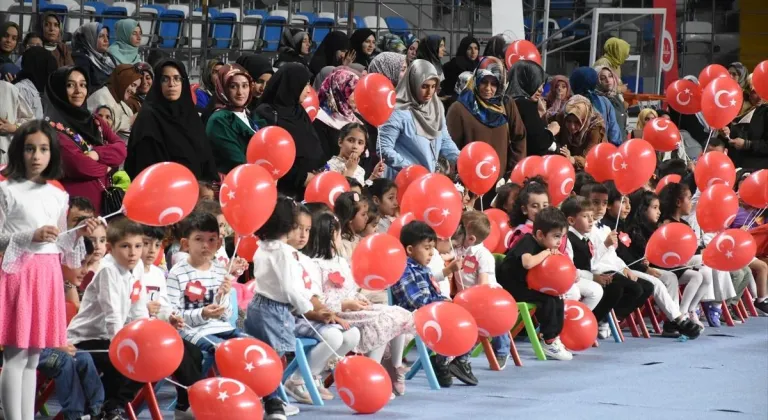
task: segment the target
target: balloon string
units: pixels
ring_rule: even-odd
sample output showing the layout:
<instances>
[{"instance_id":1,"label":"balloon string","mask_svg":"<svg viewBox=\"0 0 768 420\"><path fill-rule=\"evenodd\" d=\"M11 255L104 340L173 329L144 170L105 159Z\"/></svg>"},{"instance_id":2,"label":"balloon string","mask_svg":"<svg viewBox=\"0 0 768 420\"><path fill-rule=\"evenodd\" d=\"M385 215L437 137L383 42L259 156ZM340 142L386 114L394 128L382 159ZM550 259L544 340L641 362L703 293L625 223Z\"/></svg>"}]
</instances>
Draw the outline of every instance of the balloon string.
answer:
<instances>
[{"instance_id":1,"label":"balloon string","mask_svg":"<svg viewBox=\"0 0 768 420\"><path fill-rule=\"evenodd\" d=\"M695 264L694 265L679 267L674 269L668 270L668 271L672 272L684 270L693 269L697 267Z\"/></svg>"},{"instance_id":2,"label":"balloon string","mask_svg":"<svg viewBox=\"0 0 768 420\"><path fill-rule=\"evenodd\" d=\"M335 350L315 328L310 321L306 318L304 314L300 316L305 320L316 335L332 352L335 355L340 358L343 358L344 356L339 355Z\"/></svg>"},{"instance_id":3,"label":"balloon string","mask_svg":"<svg viewBox=\"0 0 768 420\"><path fill-rule=\"evenodd\" d=\"M639 259L628 264L627 263L627 267L631 267L633 265L638 263L642 261L646 258L644 255L643 257Z\"/></svg>"},{"instance_id":4,"label":"balloon string","mask_svg":"<svg viewBox=\"0 0 768 420\"><path fill-rule=\"evenodd\" d=\"M229 265L227 270L227 274L231 273L231 271L234 265L234 262L237 257L237 252L242 239L243 238L238 235L237 239L235 243L235 247L233 253L233 255L229 262Z\"/></svg>"},{"instance_id":5,"label":"balloon string","mask_svg":"<svg viewBox=\"0 0 768 420\"><path fill-rule=\"evenodd\" d=\"M109 351L109 349L99 349L87 350L83 350L77 349L77 352L96 353L108 353Z\"/></svg>"},{"instance_id":6,"label":"balloon string","mask_svg":"<svg viewBox=\"0 0 768 420\"><path fill-rule=\"evenodd\" d=\"M707 148L710 141L714 134L715 130L711 129L706 143L704 148L703 151L704 152L706 153Z\"/></svg>"},{"instance_id":7,"label":"balloon string","mask_svg":"<svg viewBox=\"0 0 768 420\"><path fill-rule=\"evenodd\" d=\"M480 197L480 202L481 212L484 211L484 205L483 200L484 194L481 194Z\"/></svg>"},{"instance_id":8,"label":"balloon string","mask_svg":"<svg viewBox=\"0 0 768 420\"><path fill-rule=\"evenodd\" d=\"M64 235L69 233L80 229L86 226L86 223L81 223L74 227L63 232L59 234L59 236ZM122 208L121 209L108 215L102 216L98 217L104 220L108 219L124 212Z\"/></svg>"},{"instance_id":9,"label":"balloon string","mask_svg":"<svg viewBox=\"0 0 768 420\"><path fill-rule=\"evenodd\" d=\"M211 340L207 338L208 337L204 335L200 337L208 342L216 348L218 348L221 343L218 343ZM184 324L182 328L183 329L187 329L191 330L193 329L189 326L185 324Z\"/></svg>"},{"instance_id":10,"label":"balloon string","mask_svg":"<svg viewBox=\"0 0 768 420\"><path fill-rule=\"evenodd\" d=\"M622 207L623 209L623 202L626 196L622 195L619 210L619 214L617 215L617 219L616 224L614 228L614 231L617 231L620 220L621 212Z\"/></svg>"},{"instance_id":11,"label":"balloon string","mask_svg":"<svg viewBox=\"0 0 768 420\"><path fill-rule=\"evenodd\" d=\"M458 275L460 285L461 285L462 292L465 288L461 274L461 267L456 271L456 275ZM451 246L451 250L454 255L454 258L458 258L458 255L455 250L453 246L452 240L448 239Z\"/></svg>"},{"instance_id":12,"label":"balloon string","mask_svg":"<svg viewBox=\"0 0 768 420\"><path fill-rule=\"evenodd\" d=\"M165 379L164 377L164 381L168 382L178 387L180 387L186 390L190 389L189 388L188 386L183 385L176 381L171 379L170 377L166 377Z\"/></svg>"},{"instance_id":13,"label":"balloon string","mask_svg":"<svg viewBox=\"0 0 768 420\"><path fill-rule=\"evenodd\" d=\"M749 223L746 224L747 228L747 230L751 229L752 226L757 220L768 208L768 207L764 208L759 210L760 211L755 212L754 216L750 219Z\"/></svg>"}]
</instances>

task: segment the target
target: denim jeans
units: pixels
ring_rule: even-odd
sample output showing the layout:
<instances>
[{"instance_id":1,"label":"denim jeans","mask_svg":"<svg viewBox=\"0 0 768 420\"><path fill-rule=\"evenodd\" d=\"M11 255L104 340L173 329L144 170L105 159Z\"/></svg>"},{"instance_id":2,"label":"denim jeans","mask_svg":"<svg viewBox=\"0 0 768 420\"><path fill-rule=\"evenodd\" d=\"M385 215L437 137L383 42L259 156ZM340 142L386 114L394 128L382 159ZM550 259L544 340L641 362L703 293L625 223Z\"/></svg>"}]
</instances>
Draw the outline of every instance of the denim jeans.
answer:
<instances>
[{"instance_id":1,"label":"denim jeans","mask_svg":"<svg viewBox=\"0 0 768 420\"><path fill-rule=\"evenodd\" d=\"M85 414L96 415L101 412L104 401L104 391L99 374L89 353L85 352L77 352L74 357L62 351L55 349L46 348L41 352L38 370L44 375L54 380L56 396L62 407L62 414L66 420L78 419Z\"/></svg>"},{"instance_id":2,"label":"denim jeans","mask_svg":"<svg viewBox=\"0 0 768 420\"><path fill-rule=\"evenodd\" d=\"M511 346L511 342L509 334L502 334L501 336L493 337L491 341L494 352L496 356L509 356Z\"/></svg>"},{"instance_id":3,"label":"denim jeans","mask_svg":"<svg viewBox=\"0 0 768 420\"><path fill-rule=\"evenodd\" d=\"M215 344L218 344L232 338L236 338L251 337L238 329L236 328L230 331L216 334L206 335L194 344L203 352L212 355L215 353Z\"/></svg>"}]
</instances>

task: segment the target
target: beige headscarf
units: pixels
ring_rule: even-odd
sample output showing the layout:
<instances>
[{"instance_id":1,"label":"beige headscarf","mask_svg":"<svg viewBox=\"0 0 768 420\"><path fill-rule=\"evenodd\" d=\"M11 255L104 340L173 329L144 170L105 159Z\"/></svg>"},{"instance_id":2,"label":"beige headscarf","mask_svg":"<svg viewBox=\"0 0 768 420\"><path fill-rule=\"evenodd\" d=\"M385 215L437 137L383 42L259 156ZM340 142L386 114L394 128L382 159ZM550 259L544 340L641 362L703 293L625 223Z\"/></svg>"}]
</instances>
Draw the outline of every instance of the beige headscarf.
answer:
<instances>
[{"instance_id":1,"label":"beige headscarf","mask_svg":"<svg viewBox=\"0 0 768 420\"><path fill-rule=\"evenodd\" d=\"M420 103L418 93L423 83L429 80L434 80L439 84L439 77L436 68L429 61L418 59L413 61L408 70L396 88L396 101L395 110L409 110L413 116L416 130L419 135L433 140L438 137L444 124L444 109L436 91L429 102Z\"/></svg>"},{"instance_id":2,"label":"beige headscarf","mask_svg":"<svg viewBox=\"0 0 768 420\"><path fill-rule=\"evenodd\" d=\"M578 118L581 124L579 131L575 135L571 135L570 143L575 146L581 146L586 138L586 134L597 125L604 125L603 119L599 113L595 112L589 99L581 95L574 95L567 101L563 112L564 116L573 115Z\"/></svg>"}]
</instances>

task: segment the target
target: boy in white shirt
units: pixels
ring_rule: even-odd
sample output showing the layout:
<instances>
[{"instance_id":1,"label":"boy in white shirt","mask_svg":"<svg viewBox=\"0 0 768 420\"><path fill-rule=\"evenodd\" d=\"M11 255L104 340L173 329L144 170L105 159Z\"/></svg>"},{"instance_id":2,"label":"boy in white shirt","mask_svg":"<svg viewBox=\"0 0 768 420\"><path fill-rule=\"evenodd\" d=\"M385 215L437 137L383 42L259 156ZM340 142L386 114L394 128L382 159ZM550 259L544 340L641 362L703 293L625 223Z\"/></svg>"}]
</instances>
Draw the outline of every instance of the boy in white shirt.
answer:
<instances>
[{"instance_id":1,"label":"boy in white shirt","mask_svg":"<svg viewBox=\"0 0 768 420\"><path fill-rule=\"evenodd\" d=\"M112 222L107 229L107 237L108 247L112 254L113 263L104 264L87 288L82 300L79 313L73 318L67 330L68 340L80 350L108 350L112 339L123 326L136 319L147 318L146 293L140 282L141 275L136 268L140 261L143 244L143 228L125 217ZM105 394L104 410L110 419L120 415L120 411L132 399L143 384L131 380L125 377L112 365L108 353L91 353L96 366L103 374L102 378Z\"/></svg>"},{"instance_id":2,"label":"boy in white shirt","mask_svg":"<svg viewBox=\"0 0 768 420\"><path fill-rule=\"evenodd\" d=\"M561 209L565 215L569 225L566 253L576 266L578 274L577 280L573 287L564 295L565 299L581 301L591 310L595 309L603 296L603 285L598 281L604 281L601 274L593 274L591 270L592 251L593 247L591 243L585 240L593 228L593 215L590 201L583 197L570 197L561 205Z\"/></svg>"}]
</instances>

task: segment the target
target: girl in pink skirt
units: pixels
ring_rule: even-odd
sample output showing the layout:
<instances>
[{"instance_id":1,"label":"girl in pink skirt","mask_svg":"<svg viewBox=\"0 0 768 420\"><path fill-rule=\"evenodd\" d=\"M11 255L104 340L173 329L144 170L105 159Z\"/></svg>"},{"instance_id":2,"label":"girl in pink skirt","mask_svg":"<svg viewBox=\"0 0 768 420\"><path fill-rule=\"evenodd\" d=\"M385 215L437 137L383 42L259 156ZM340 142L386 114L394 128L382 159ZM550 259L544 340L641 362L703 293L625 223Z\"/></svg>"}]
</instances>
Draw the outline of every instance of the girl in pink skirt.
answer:
<instances>
[{"instance_id":1,"label":"girl in pink skirt","mask_svg":"<svg viewBox=\"0 0 768 420\"><path fill-rule=\"evenodd\" d=\"M35 119L17 129L8 149L9 163L0 173L4 178L0 183L0 252L5 252L0 271L0 345L4 346L2 372L0 376L0 398L3 403L5 418L9 420L33 420L36 391L36 370L41 350L47 347L62 347L66 345L66 320L61 257L69 267L78 267L86 252L80 236L98 225L96 219L89 219L85 228L65 234L68 203L68 194L47 182L60 176L63 171L57 135L47 123Z\"/></svg>"}]
</instances>

